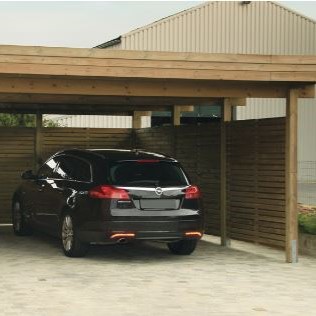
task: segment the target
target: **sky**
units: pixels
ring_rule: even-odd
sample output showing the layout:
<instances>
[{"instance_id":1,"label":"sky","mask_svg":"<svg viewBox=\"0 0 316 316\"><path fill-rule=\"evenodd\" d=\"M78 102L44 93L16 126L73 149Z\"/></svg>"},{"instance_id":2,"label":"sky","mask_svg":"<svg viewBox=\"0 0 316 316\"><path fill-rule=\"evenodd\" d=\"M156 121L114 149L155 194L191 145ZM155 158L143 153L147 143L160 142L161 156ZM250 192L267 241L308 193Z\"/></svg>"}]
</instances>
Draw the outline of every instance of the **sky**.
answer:
<instances>
[{"instance_id":1,"label":"sky","mask_svg":"<svg viewBox=\"0 0 316 316\"><path fill-rule=\"evenodd\" d=\"M132 1L127 2L121 1L82 1L78 2L74 1L67 2L61 1L38 1L34 2L30 1L0 1L0 45L22 45L72 47L92 47L147 24L204 2L202 1ZM316 1L280 1L278 2L296 11L316 20Z\"/></svg>"}]
</instances>

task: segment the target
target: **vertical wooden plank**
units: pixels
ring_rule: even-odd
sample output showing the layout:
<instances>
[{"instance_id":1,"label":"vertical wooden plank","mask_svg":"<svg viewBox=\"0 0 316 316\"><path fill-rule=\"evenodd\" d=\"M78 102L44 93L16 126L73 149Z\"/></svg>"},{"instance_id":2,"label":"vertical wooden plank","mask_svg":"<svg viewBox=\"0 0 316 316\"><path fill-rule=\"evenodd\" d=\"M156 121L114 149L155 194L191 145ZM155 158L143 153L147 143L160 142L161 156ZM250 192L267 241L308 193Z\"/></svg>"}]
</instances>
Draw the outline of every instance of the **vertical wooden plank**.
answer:
<instances>
[{"instance_id":1,"label":"vertical wooden plank","mask_svg":"<svg viewBox=\"0 0 316 316\"><path fill-rule=\"evenodd\" d=\"M220 190L221 194L220 201L220 217L221 227L220 232L221 230L221 246L229 246L229 239L227 233L227 152L226 154L227 146L227 122L231 121L232 113L231 99L226 98L222 106L221 121L221 155L220 159L221 163L220 162L221 167L220 174Z\"/></svg>"},{"instance_id":2,"label":"vertical wooden plank","mask_svg":"<svg viewBox=\"0 0 316 316\"><path fill-rule=\"evenodd\" d=\"M141 116L138 111L134 111L133 114L132 123L132 127L133 129L137 129L141 128Z\"/></svg>"},{"instance_id":3,"label":"vertical wooden plank","mask_svg":"<svg viewBox=\"0 0 316 316\"><path fill-rule=\"evenodd\" d=\"M179 126L181 123L181 106L179 106L175 105L174 107L173 105L172 112L172 125L175 126Z\"/></svg>"},{"instance_id":4,"label":"vertical wooden plank","mask_svg":"<svg viewBox=\"0 0 316 316\"><path fill-rule=\"evenodd\" d=\"M286 193L285 197L286 199L285 203L286 219L286 262L293 263L298 262L298 231L297 208L297 115L298 111L297 109L298 91L294 89L289 89L286 105L286 142L285 155L286 153L285 162L286 166L285 167L286 172L285 177L286 184L285 185Z\"/></svg>"},{"instance_id":5,"label":"vertical wooden plank","mask_svg":"<svg viewBox=\"0 0 316 316\"><path fill-rule=\"evenodd\" d=\"M133 112L132 127L134 129L138 129L142 127L142 124L141 120L142 116L151 116L151 111L135 111Z\"/></svg>"},{"instance_id":6,"label":"vertical wooden plank","mask_svg":"<svg viewBox=\"0 0 316 316\"><path fill-rule=\"evenodd\" d=\"M42 145L43 141L42 132L42 128L43 118L41 113L37 113L36 116L35 138L35 145L34 150L35 148L34 157L34 171L38 169L41 165L43 161L42 160Z\"/></svg>"}]
</instances>

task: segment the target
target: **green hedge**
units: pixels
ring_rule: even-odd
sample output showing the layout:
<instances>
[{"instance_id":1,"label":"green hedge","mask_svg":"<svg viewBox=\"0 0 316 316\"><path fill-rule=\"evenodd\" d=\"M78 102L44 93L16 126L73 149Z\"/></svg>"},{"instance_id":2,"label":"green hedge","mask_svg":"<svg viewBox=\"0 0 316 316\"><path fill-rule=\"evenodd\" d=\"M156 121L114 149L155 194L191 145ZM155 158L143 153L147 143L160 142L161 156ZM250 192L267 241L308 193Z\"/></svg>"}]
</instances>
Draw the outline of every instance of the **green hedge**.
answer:
<instances>
[{"instance_id":1,"label":"green hedge","mask_svg":"<svg viewBox=\"0 0 316 316\"><path fill-rule=\"evenodd\" d=\"M315 213L313 214L299 214L298 218L299 226L300 231L304 233L316 235L316 215Z\"/></svg>"}]
</instances>

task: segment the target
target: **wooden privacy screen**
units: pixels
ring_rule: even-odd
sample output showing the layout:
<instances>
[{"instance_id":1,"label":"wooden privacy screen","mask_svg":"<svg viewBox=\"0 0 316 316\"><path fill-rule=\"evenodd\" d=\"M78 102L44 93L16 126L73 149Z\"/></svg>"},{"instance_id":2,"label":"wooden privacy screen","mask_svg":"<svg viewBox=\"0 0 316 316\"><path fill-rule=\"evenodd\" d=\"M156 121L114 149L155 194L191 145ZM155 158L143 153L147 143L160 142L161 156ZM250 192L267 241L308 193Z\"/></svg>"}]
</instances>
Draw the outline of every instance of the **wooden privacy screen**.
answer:
<instances>
[{"instance_id":1,"label":"wooden privacy screen","mask_svg":"<svg viewBox=\"0 0 316 316\"><path fill-rule=\"evenodd\" d=\"M228 232L230 238L279 246L284 246L285 238L285 118L274 118L271 119L227 122L228 143L227 148L227 180ZM183 165L193 182L200 186L203 196L204 207L206 212L206 232L215 235L220 235L220 218L219 214L220 198L220 123L213 123L197 126L163 127L137 130L136 135L137 146L149 150L162 152L176 157Z\"/></svg>"},{"instance_id":2,"label":"wooden privacy screen","mask_svg":"<svg viewBox=\"0 0 316 316\"><path fill-rule=\"evenodd\" d=\"M105 129L97 128L42 128L42 155L44 159L48 158L53 153L68 148L98 148L102 149L117 148L125 148L129 149L133 147L132 140L132 129L124 129L112 128L114 129L107 128Z\"/></svg>"},{"instance_id":3,"label":"wooden privacy screen","mask_svg":"<svg viewBox=\"0 0 316 316\"><path fill-rule=\"evenodd\" d=\"M12 194L20 182L20 175L22 171L34 168L35 138L35 128L0 128L0 223L11 223L11 216L10 212ZM132 129L95 129L73 128L43 128L39 146L42 152L42 156L44 160L57 151L68 148L132 148Z\"/></svg>"},{"instance_id":4,"label":"wooden privacy screen","mask_svg":"<svg viewBox=\"0 0 316 316\"><path fill-rule=\"evenodd\" d=\"M140 129L136 131L136 144L138 148L142 148L148 150L161 152L173 156L179 160L189 175L192 182L200 186L203 196L203 201L206 213L206 232L217 235L220 233L220 220L219 216L220 202L220 122L209 123L198 126L183 126Z\"/></svg>"},{"instance_id":5,"label":"wooden privacy screen","mask_svg":"<svg viewBox=\"0 0 316 316\"><path fill-rule=\"evenodd\" d=\"M242 121L233 121L228 124L228 145L227 152L228 156L227 165L227 178L228 231L231 238L283 247L285 244L285 118L274 118L272 119Z\"/></svg>"},{"instance_id":6,"label":"wooden privacy screen","mask_svg":"<svg viewBox=\"0 0 316 316\"><path fill-rule=\"evenodd\" d=\"M17 185L21 180L20 175L23 170L32 169L34 165L35 135L35 129L31 128L0 128L0 223L10 223L11 221L10 212L12 195Z\"/></svg>"},{"instance_id":7,"label":"wooden privacy screen","mask_svg":"<svg viewBox=\"0 0 316 316\"><path fill-rule=\"evenodd\" d=\"M227 122L228 143L227 148L227 179L228 233L231 238L280 246L284 246L285 234L285 118L280 118L273 119ZM204 207L206 212L206 232L215 235L220 235L220 122L216 122L197 126L185 126L138 129L133 135L131 129L93 129L71 128L43 128L39 149L44 159L56 151L67 148L128 148L135 147L171 155L180 161L188 173L193 183L200 186L203 196ZM0 223L10 223L10 207L12 194L20 181L20 173L24 170L33 168L34 164L35 140L35 128L0 128Z\"/></svg>"}]
</instances>

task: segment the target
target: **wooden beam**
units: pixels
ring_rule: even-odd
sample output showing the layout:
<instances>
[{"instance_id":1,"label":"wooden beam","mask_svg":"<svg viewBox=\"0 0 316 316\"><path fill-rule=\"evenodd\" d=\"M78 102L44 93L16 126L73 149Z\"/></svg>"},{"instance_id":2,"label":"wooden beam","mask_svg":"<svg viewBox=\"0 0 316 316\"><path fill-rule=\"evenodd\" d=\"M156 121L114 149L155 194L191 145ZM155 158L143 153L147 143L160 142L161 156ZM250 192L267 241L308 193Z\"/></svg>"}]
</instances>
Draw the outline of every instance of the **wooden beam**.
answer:
<instances>
[{"instance_id":1,"label":"wooden beam","mask_svg":"<svg viewBox=\"0 0 316 316\"><path fill-rule=\"evenodd\" d=\"M35 113L40 112L44 114L70 114L93 115L132 115L132 111L143 111L147 112L149 117L151 115L151 111L147 111L149 108L155 111L169 111L171 107L163 106L154 106L150 107L146 106L136 106L98 105L88 105L62 104L57 104L53 105L49 104L30 104L0 103L0 113Z\"/></svg>"},{"instance_id":2,"label":"wooden beam","mask_svg":"<svg viewBox=\"0 0 316 316\"><path fill-rule=\"evenodd\" d=\"M221 163L220 164L221 168L220 173L220 207L221 241L221 246L229 246L230 242L227 232L227 124L231 121L232 117L232 100L228 98L229 99L224 99L224 104L222 105L221 118L221 134L220 159Z\"/></svg>"},{"instance_id":3,"label":"wooden beam","mask_svg":"<svg viewBox=\"0 0 316 316\"><path fill-rule=\"evenodd\" d=\"M180 110L182 112L193 112L195 108L194 105L181 105Z\"/></svg>"},{"instance_id":4,"label":"wooden beam","mask_svg":"<svg viewBox=\"0 0 316 316\"><path fill-rule=\"evenodd\" d=\"M43 163L42 158L42 142L43 144L42 134L43 122L43 118L42 114L38 113L36 115L36 119L35 138L35 143L34 150L35 148L34 157L34 171L38 169L42 164Z\"/></svg>"},{"instance_id":5,"label":"wooden beam","mask_svg":"<svg viewBox=\"0 0 316 316\"><path fill-rule=\"evenodd\" d=\"M287 92L290 86L288 83L250 82L186 80L171 80L167 79L161 80L145 80L127 79L123 80L89 79L41 78L9 77L0 77L0 93L19 94L33 95L34 94L66 95L85 96L102 96L107 98L138 97L148 97L152 98L156 97L171 98L217 98L228 97L239 98L264 97L283 98L287 96ZM299 88L300 93L299 97L307 97L310 90L304 91L305 84Z\"/></svg>"},{"instance_id":6,"label":"wooden beam","mask_svg":"<svg viewBox=\"0 0 316 316\"><path fill-rule=\"evenodd\" d=\"M172 64L168 67L163 67L156 63L150 67L140 67L145 61L139 61L140 65L132 67L111 67L89 66L91 65L82 66L47 64L33 64L11 63L6 62L0 63L0 74L3 76L15 76L19 75L24 76L62 76L82 79L93 78L110 78L121 79L132 78L155 79L162 79L166 78L178 80L180 79L193 80L213 80L236 81L243 81L246 79L251 81L270 82L268 81L277 82L316 82L316 69L315 65L308 65L306 69L299 71L303 66L300 65L299 68L289 65L286 71L275 71L271 70L264 71L259 68L256 70L245 70L243 64L239 65L235 70L227 70L227 66L223 65L217 69L188 69L184 67L175 68ZM312 71L308 71L309 66L313 68Z\"/></svg>"},{"instance_id":7,"label":"wooden beam","mask_svg":"<svg viewBox=\"0 0 316 316\"><path fill-rule=\"evenodd\" d=\"M129 68L139 68L144 69L148 68L169 69L171 68L176 69L215 70L224 71L238 71L287 72L315 72L316 68L316 58L312 58L300 60L292 55L291 59L285 59L286 56L281 56L280 62L270 60L265 57L252 55L247 61L243 59L248 55L239 55L238 59L234 54L217 56L214 57L215 54L210 54L208 61L206 57L202 62L198 58L202 56L196 52L195 56L191 54L190 59L181 59L177 53L177 56L171 55L169 59L163 54L159 53L154 56L141 54L142 58L138 58L131 56L127 58L126 52L120 59L119 55L110 57L108 56L102 58L90 57L58 56L32 56L20 54L0 54L0 58L3 63L30 65L65 66L80 66L89 66L92 71L91 67L98 67L101 69L106 67L110 69L114 67L120 70L120 67ZM267 61L262 63L260 61Z\"/></svg>"},{"instance_id":8,"label":"wooden beam","mask_svg":"<svg viewBox=\"0 0 316 316\"><path fill-rule=\"evenodd\" d=\"M155 106L160 107L169 107L175 104L180 105L193 104L197 104L205 106L217 105L221 103L221 98L210 98L188 97L155 97L145 96L141 97L129 96L109 96L77 95L73 95L69 94L65 95L56 94L12 93L0 93L0 104L6 105L10 105L13 103L19 104L26 108L28 104L40 104L44 106L48 104L56 105L61 104L66 106L67 108L72 107L77 107L77 105L91 105L96 106L100 105L109 106L113 106L117 105L122 106L134 106L132 107L141 106L145 108L141 110L148 110L148 107L154 108ZM159 110L162 111L166 111L169 109Z\"/></svg>"},{"instance_id":9,"label":"wooden beam","mask_svg":"<svg viewBox=\"0 0 316 316\"><path fill-rule=\"evenodd\" d=\"M4 75L67 76L86 78L136 78L159 79L167 78L172 79L217 80L225 80L244 81L244 79L256 81L270 81L307 82L316 82L316 59L314 55L306 58L302 56L293 56L289 58L272 56L224 54L200 54L153 52L138 52L124 51L100 52L100 50L65 49L9 47L1 47L0 52L0 74Z\"/></svg>"},{"instance_id":10,"label":"wooden beam","mask_svg":"<svg viewBox=\"0 0 316 316\"><path fill-rule=\"evenodd\" d=\"M286 128L285 169L286 192L285 196L286 226L286 261L290 263L294 263L298 261L298 230L297 207L297 123L298 109L297 105L298 101L298 93L295 89L290 89L288 95L286 102Z\"/></svg>"},{"instance_id":11,"label":"wooden beam","mask_svg":"<svg viewBox=\"0 0 316 316\"><path fill-rule=\"evenodd\" d=\"M232 107L233 106L246 106L247 103L246 98L230 98L230 101L229 101Z\"/></svg>"},{"instance_id":12,"label":"wooden beam","mask_svg":"<svg viewBox=\"0 0 316 316\"><path fill-rule=\"evenodd\" d=\"M316 64L316 57L312 55L289 56L271 55L245 54L217 54L203 53L159 52L143 51L121 50L90 49L82 48L51 47L29 46L6 45L0 45L0 54L17 56L21 55L25 56L54 57L74 57L77 59L83 58L108 59L134 59L142 60L146 59L159 60L191 61L207 62L211 61L222 62L237 62L241 63L274 64Z\"/></svg>"}]
</instances>

